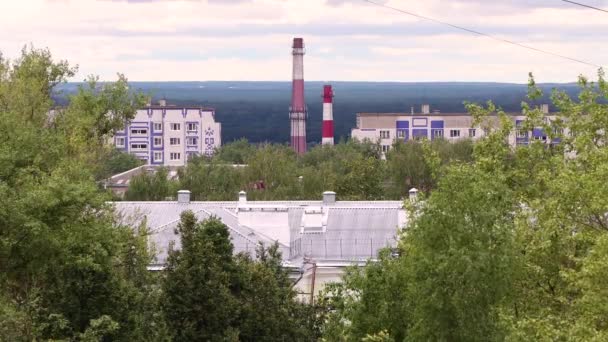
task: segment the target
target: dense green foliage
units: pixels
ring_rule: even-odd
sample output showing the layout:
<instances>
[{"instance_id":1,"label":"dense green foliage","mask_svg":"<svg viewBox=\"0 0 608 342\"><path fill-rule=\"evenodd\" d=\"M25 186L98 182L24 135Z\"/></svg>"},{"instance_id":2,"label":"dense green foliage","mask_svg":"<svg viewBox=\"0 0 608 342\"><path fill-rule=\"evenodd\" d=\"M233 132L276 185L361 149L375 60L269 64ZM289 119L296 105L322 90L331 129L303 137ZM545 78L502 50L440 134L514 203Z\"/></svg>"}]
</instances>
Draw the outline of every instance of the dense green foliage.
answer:
<instances>
[{"instance_id":1,"label":"dense green foliage","mask_svg":"<svg viewBox=\"0 0 608 342\"><path fill-rule=\"evenodd\" d=\"M103 179L132 169L142 165L145 162L135 156L135 155L123 152L117 149L115 149L110 151L104 163L102 168L96 176L97 179Z\"/></svg>"},{"instance_id":2,"label":"dense green foliage","mask_svg":"<svg viewBox=\"0 0 608 342\"><path fill-rule=\"evenodd\" d=\"M430 340L453 341L602 341L608 338L606 295L608 260L606 245L608 238L607 203L608 150L603 133L608 130L608 106L597 102L608 100L608 87L600 71L598 84L589 83L584 77L579 80L581 91L577 101L557 90L552 96L555 106L560 109L560 117L552 122L546 121L539 109L524 103L523 108L526 119L522 128L542 127L551 137L561 139L561 144L551 146L535 141L526 146L513 149L505 142L513 129L511 121L498 109L501 126L474 145L474 161L441 165L436 153L425 153L433 174L439 175L439 185L423 200L408 204L410 220L401 237L397 251L385 252L378 263L350 270L343 283L329 288L327 303L335 310L329 314L324 334L329 341L413 341ZM490 102L487 107L471 104L467 107L479 124L484 125L488 114L498 110ZM529 96L532 101L540 95L531 78Z\"/></svg>"},{"instance_id":3,"label":"dense green foliage","mask_svg":"<svg viewBox=\"0 0 608 342\"><path fill-rule=\"evenodd\" d=\"M70 106L48 114L52 107L51 94L54 85L73 75L75 70L65 62L53 62L49 51L31 49L23 49L22 57L11 63L0 59L0 334L3 340L18 341L61 339L99 340L103 337L124 340L142 340L145 335L154 335L147 309L154 304L153 292L147 288L149 275L146 269L151 257L147 247L145 226L137 230L119 224L111 208L105 203L106 195L99 192L94 177L110 152L103 143L117 126L134 115L139 100L126 91L126 80L121 75L117 82L98 86L93 78L72 97Z\"/></svg>"},{"instance_id":4,"label":"dense green foliage","mask_svg":"<svg viewBox=\"0 0 608 342\"><path fill-rule=\"evenodd\" d=\"M191 211L187 211L182 214L178 229L181 241L181 250L170 250L163 287L162 307L172 338L177 341L306 341L315 340L319 330L309 326L309 320L314 321L314 311L308 310L306 306L295 301L295 293L285 271L281 266L281 255L276 244L267 248L262 245L258 246L256 261L252 260L248 255L233 255L233 248L227 228L218 218L212 218L199 222Z\"/></svg>"},{"instance_id":5,"label":"dense green foliage","mask_svg":"<svg viewBox=\"0 0 608 342\"><path fill-rule=\"evenodd\" d=\"M147 200L158 201L162 201L174 196L176 189L174 189L172 182L168 181L168 170L162 166L152 174L146 172L133 176L130 182L130 184L125 196L126 200L137 201Z\"/></svg>"},{"instance_id":6,"label":"dense green foliage","mask_svg":"<svg viewBox=\"0 0 608 342\"><path fill-rule=\"evenodd\" d=\"M435 187L437 178L432 172L432 161L425 157L425 149L437 156L439 164L448 164L459 161L468 161L472 159L473 145L469 139L453 143L443 140L428 142L410 141L406 143L397 142L389 152L386 161L381 160L380 146L374 143L353 141L341 142L332 147L318 146L299 158L288 146L274 144L252 145L244 139L221 147L213 158L200 157L190 161L187 166L179 170L177 180L168 180L165 174L142 174L133 178L126 196L126 200L160 200L173 195L177 189L191 190L194 200L206 201L234 200L240 190L248 190L248 198L255 200L310 200L319 199L324 191L335 191L340 200L365 200L402 199L412 187L429 190Z\"/></svg>"}]
</instances>

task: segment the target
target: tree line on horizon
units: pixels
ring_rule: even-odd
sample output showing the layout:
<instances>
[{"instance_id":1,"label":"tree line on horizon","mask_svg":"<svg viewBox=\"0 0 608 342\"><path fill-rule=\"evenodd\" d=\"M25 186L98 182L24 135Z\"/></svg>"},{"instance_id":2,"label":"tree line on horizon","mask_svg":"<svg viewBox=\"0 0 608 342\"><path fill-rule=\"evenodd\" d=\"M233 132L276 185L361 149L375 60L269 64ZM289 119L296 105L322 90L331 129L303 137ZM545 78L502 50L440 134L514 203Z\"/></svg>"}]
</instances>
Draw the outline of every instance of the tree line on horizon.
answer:
<instances>
[{"instance_id":1,"label":"tree line on horizon","mask_svg":"<svg viewBox=\"0 0 608 342\"><path fill-rule=\"evenodd\" d=\"M264 82L131 82L133 91L139 91L156 99L165 98L168 104L210 107L216 109L216 120L222 124L223 141L230 142L246 137L251 143L285 143L289 141L290 124L287 113L290 104L291 82L278 82L268 85ZM520 105L526 94L526 84L468 83L422 83L332 82L335 93L333 111L336 141L350 138L351 129L356 125L356 113L362 112L381 113L400 113L409 114L412 108L416 113L420 113L422 104L430 104L433 110L437 109L444 113L467 113L463 101L476 102L483 102L489 99L495 99L498 106L509 112L520 112ZM305 97L308 109L307 132L307 140L311 148L319 144L321 140L322 110L322 82L305 82ZM58 93L53 98L60 104L68 104L67 94L77 91L78 84L69 84L58 87L65 93ZM553 87L562 89L572 96L576 96L577 89L576 84L548 84L538 86L549 93ZM550 103L549 95L535 100L535 103Z\"/></svg>"},{"instance_id":2,"label":"tree line on horizon","mask_svg":"<svg viewBox=\"0 0 608 342\"><path fill-rule=\"evenodd\" d=\"M556 131L547 125L539 108L523 103L524 129L541 127L563 143L550 148L540 142L513 149L505 141L514 124L491 103L466 105L476 123L483 126L489 113L498 111L501 125L488 136L458 148L436 142L397 145L386 162L379 160L375 144L343 143L332 149L319 147L299 159L286 146L270 145L255 147L244 141L228 145L212 160L201 159L180 171L180 187L189 184L196 199L226 196L234 183L264 181L265 191L252 191L254 199L309 198L332 186L345 199L400 198L410 185L422 184L423 193L417 201L403 201L410 219L400 232L397 249L381 252L377 262L349 268L341 283L330 285L313 307L298 301L281 263L276 246L259 246L256 256L235 255L225 226L216 218L198 221L193 213L184 211L178 226L182 249L171 249L165 270L156 273L146 270L154 256L145 223L135 227L124 225L108 201L111 196L97 183L113 168L125 162L106 144L108 136L133 115L143 97L128 91L127 80L121 74L115 83L98 84L93 76L71 96L69 105L49 119L53 88L76 72L66 61L54 61L49 51L26 48L19 59L10 62L0 57L0 341L255 341L259 340L330 341L604 341L608 339L608 182L608 148L605 135L608 129L608 85L601 70L597 82L579 78L580 94L574 99L562 92L554 92L551 99L560 112ZM221 177L223 159L247 161L246 175ZM541 93L530 78L529 98L532 103ZM422 179L406 168L410 163L426 173Z\"/></svg>"}]
</instances>

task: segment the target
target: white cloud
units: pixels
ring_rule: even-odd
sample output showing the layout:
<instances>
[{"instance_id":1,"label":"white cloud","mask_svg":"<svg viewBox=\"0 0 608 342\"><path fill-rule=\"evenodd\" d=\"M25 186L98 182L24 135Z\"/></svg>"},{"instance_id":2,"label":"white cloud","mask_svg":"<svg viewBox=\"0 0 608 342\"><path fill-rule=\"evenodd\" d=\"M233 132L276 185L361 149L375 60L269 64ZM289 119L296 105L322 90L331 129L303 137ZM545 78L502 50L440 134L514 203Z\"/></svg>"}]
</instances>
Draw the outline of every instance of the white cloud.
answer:
<instances>
[{"instance_id":1,"label":"white cloud","mask_svg":"<svg viewBox=\"0 0 608 342\"><path fill-rule=\"evenodd\" d=\"M98 74L105 79L113 79L116 72L122 72L133 80L288 80L290 76L290 41L295 36L303 36L307 45L305 78L318 80L475 81L508 81L525 82L528 71L535 71L540 81L573 81L579 73L594 75L594 68L501 43L368 4L361 0L28 0L18 1L0 0L0 49L5 55L16 57L24 44L32 43L38 47L49 47L55 56L80 65L80 79L89 74ZM448 2L440 0L390 0L387 4L522 43L598 64L608 64L608 48L603 44L608 36L608 22L604 14L547 0L531 1L518 0L501 2L474 0L456 0ZM608 7L608 1L589 0L591 5Z\"/></svg>"}]
</instances>

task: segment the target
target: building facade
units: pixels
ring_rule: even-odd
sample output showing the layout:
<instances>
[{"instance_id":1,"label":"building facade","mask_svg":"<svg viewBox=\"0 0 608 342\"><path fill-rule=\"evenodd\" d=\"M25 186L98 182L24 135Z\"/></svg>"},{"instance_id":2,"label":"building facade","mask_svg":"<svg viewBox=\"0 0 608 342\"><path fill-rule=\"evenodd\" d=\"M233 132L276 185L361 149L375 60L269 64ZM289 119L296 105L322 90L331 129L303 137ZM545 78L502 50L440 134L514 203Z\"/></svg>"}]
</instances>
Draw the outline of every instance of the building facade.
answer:
<instances>
[{"instance_id":1,"label":"building facade","mask_svg":"<svg viewBox=\"0 0 608 342\"><path fill-rule=\"evenodd\" d=\"M117 132L113 139L114 146L118 149L135 155L140 159L145 160L148 165L183 166L191 156L202 155L212 155L217 147L221 147L221 124L215 121L215 112L212 108L167 106L162 100L158 105L151 105L138 109L134 119L122 130Z\"/></svg>"},{"instance_id":2,"label":"building facade","mask_svg":"<svg viewBox=\"0 0 608 342\"><path fill-rule=\"evenodd\" d=\"M379 142L384 153L389 151L395 141L407 142L409 140L427 139L431 140L442 139L453 141L466 138L475 140L487 135L492 128L498 126L498 118L494 116L489 117L487 127L473 126L473 119L469 114L459 113L441 113L437 111L430 112L430 105L423 105L420 113L391 113L357 113L356 127L351 130L351 137L360 141L367 140L374 142ZM516 129L509 137L509 143L513 146L526 145L533 140L538 140L548 143L559 143L559 139L550 139L542 129L535 129L531 131L525 131L518 129L526 118L518 113L507 113L512 120ZM552 120L556 117L549 114L548 105L541 106L547 120Z\"/></svg>"}]
</instances>

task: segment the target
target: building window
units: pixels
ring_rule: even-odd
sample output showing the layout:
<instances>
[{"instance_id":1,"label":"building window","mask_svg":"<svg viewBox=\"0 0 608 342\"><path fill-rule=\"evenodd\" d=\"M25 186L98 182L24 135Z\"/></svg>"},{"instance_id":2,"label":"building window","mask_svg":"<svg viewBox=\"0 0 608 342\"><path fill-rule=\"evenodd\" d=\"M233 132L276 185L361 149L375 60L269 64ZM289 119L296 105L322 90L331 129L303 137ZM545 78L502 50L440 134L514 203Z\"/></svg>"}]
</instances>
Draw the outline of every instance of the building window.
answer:
<instances>
[{"instance_id":1,"label":"building window","mask_svg":"<svg viewBox=\"0 0 608 342\"><path fill-rule=\"evenodd\" d=\"M154 137L154 145L155 147L159 147L162 146L162 138L160 137Z\"/></svg>"},{"instance_id":2,"label":"building window","mask_svg":"<svg viewBox=\"0 0 608 342\"><path fill-rule=\"evenodd\" d=\"M147 129L131 129L131 134L134 135L146 135L147 133Z\"/></svg>"},{"instance_id":3,"label":"building window","mask_svg":"<svg viewBox=\"0 0 608 342\"><path fill-rule=\"evenodd\" d=\"M187 130L190 131L195 131L197 130L197 126L196 123L188 123L187 126Z\"/></svg>"},{"instance_id":4,"label":"building window","mask_svg":"<svg viewBox=\"0 0 608 342\"><path fill-rule=\"evenodd\" d=\"M182 130L181 129L181 125L178 123L172 123L171 126L171 130L176 131Z\"/></svg>"},{"instance_id":5,"label":"building window","mask_svg":"<svg viewBox=\"0 0 608 342\"><path fill-rule=\"evenodd\" d=\"M535 136L534 139L539 141L546 142L547 140L547 136L545 135L541 136Z\"/></svg>"},{"instance_id":6,"label":"building window","mask_svg":"<svg viewBox=\"0 0 608 342\"><path fill-rule=\"evenodd\" d=\"M397 138L405 138L406 134L406 130L397 130Z\"/></svg>"},{"instance_id":7,"label":"building window","mask_svg":"<svg viewBox=\"0 0 608 342\"><path fill-rule=\"evenodd\" d=\"M162 131L162 123L156 122L153 125L154 131Z\"/></svg>"},{"instance_id":8,"label":"building window","mask_svg":"<svg viewBox=\"0 0 608 342\"><path fill-rule=\"evenodd\" d=\"M450 137L460 137L460 130L450 130Z\"/></svg>"},{"instance_id":9,"label":"building window","mask_svg":"<svg viewBox=\"0 0 608 342\"><path fill-rule=\"evenodd\" d=\"M484 135L486 136L490 135L491 131L489 128L483 128Z\"/></svg>"},{"instance_id":10,"label":"building window","mask_svg":"<svg viewBox=\"0 0 608 342\"><path fill-rule=\"evenodd\" d=\"M163 158L162 157L162 152L154 152L153 160L156 162L162 162Z\"/></svg>"},{"instance_id":11,"label":"building window","mask_svg":"<svg viewBox=\"0 0 608 342\"><path fill-rule=\"evenodd\" d=\"M181 153L170 153L170 160L174 161L176 160L180 160L181 158Z\"/></svg>"},{"instance_id":12,"label":"building window","mask_svg":"<svg viewBox=\"0 0 608 342\"><path fill-rule=\"evenodd\" d=\"M198 139L195 137L189 137L185 138L187 139L187 145L190 146L196 146L198 142Z\"/></svg>"},{"instance_id":13,"label":"building window","mask_svg":"<svg viewBox=\"0 0 608 342\"><path fill-rule=\"evenodd\" d=\"M518 129L516 132L516 137L519 138L526 138L528 136L528 132L527 131Z\"/></svg>"},{"instance_id":14,"label":"building window","mask_svg":"<svg viewBox=\"0 0 608 342\"><path fill-rule=\"evenodd\" d=\"M433 138L443 138L443 129L433 129L431 134Z\"/></svg>"},{"instance_id":15,"label":"building window","mask_svg":"<svg viewBox=\"0 0 608 342\"><path fill-rule=\"evenodd\" d=\"M387 153L390 149L390 145L382 145L382 149L383 153Z\"/></svg>"},{"instance_id":16,"label":"building window","mask_svg":"<svg viewBox=\"0 0 608 342\"><path fill-rule=\"evenodd\" d=\"M380 133L380 138L383 139L389 139L390 137L390 131L386 130L381 130Z\"/></svg>"},{"instance_id":17,"label":"building window","mask_svg":"<svg viewBox=\"0 0 608 342\"><path fill-rule=\"evenodd\" d=\"M125 138L123 137L117 137L115 141L116 146L119 147L124 147L125 145Z\"/></svg>"},{"instance_id":18,"label":"building window","mask_svg":"<svg viewBox=\"0 0 608 342\"><path fill-rule=\"evenodd\" d=\"M170 145L180 145L180 138L170 138Z\"/></svg>"},{"instance_id":19,"label":"building window","mask_svg":"<svg viewBox=\"0 0 608 342\"><path fill-rule=\"evenodd\" d=\"M143 143L132 143L131 145L131 149L134 150L146 150L147 148L147 144Z\"/></svg>"},{"instance_id":20,"label":"building window","mask_svg":"<svg viewBox=\"0 0 608 342\"><path fill-rule=\"evenodd\" d=\"M469 130L469 137L475 137L476 135L476 129L472 128L470 129Z\"/></svg>"}]
</instances>

